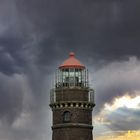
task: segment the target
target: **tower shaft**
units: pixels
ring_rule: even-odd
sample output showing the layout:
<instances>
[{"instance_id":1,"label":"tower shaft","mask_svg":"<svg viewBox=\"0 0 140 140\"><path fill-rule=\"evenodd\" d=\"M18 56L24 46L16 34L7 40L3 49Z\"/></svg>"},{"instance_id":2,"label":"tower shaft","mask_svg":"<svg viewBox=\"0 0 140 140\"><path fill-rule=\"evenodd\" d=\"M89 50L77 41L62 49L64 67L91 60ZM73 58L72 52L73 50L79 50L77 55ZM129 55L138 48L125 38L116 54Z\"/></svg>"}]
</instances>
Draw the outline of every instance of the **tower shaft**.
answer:
<instances>
[{"instance_id":1,"label":"tower shaft","mask_svg":"<svg viewBox=\"0 0 140 140\"><path fill-rule=\"evenodd\" d=\"M55 88L51 90L50 101L50 106L52 110L53 114L53 122L52 129L53 133L52 136L52 140L93 140L92 129L93 129L92 122L92 112L94 105L95 107L94 100L94 91L89 88L88 83L88 74L86 70L84 65L83 65L75 58L74 57L74 53L70 54L70 58L63 63L59 68L56 78Z\"/></svg>"}]
</instances>

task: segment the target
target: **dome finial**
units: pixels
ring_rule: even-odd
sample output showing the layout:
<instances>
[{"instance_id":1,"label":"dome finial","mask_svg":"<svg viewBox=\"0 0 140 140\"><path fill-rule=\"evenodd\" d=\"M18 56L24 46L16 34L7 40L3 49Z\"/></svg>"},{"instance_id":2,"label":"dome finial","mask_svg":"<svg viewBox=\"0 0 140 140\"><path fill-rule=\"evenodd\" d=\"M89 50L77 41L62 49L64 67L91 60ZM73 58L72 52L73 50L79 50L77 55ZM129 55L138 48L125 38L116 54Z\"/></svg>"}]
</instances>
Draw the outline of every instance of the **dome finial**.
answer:
<instances>
[{"instance_id":1,"label":"dome finial","mask_svg":"<svg viewBox=\"0 0 140 140\"><path fill-rule=\"evenodd\" d=\"M75 68L75 67L83 69L86 67L80 63L82 62L80 62L77 58L76 60L74 52L70 52L69 54L69 58L64 61L62 65L59 66L60 70L62 68Z\"/></svg>"},{"instance_id":2,"label":"dome finial","mask_svg":"<svg viewBox=\"0 0 140 140\"><path fill-rule=\"evenodd\" d=\"M74 52L70 52L69 55L70 57L74 57L75 55L75 53Z\"/></svg>"}]
</instances>

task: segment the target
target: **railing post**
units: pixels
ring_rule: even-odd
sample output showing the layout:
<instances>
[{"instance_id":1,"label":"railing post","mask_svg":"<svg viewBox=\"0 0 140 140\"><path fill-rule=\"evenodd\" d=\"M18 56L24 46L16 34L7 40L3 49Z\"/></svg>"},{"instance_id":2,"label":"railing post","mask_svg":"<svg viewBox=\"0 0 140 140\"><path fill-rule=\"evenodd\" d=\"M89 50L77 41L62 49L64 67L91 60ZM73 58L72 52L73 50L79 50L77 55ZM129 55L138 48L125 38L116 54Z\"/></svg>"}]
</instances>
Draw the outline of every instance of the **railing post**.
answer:
<instances>
[{"instance_id":1,"label":"railing post","mask_svg":"<svg viewBox=\"0 0 140 140\"><path fill-rule=\"evenodd\" d=\"M89 96L88 94L89 102L95 103L94 102L94 90L93 89L89 89Z\"/></svg>"},{"instance_id":2,"label":"railing post","mask_svg":"<svg viewBox=\"0 0 140 140\"><path fill-rule=\"evenodd\" d=\"M53 89L51 89L50 94L50 103L54 103L56 100L55 90Z\"/></svg>"}]
</instances>

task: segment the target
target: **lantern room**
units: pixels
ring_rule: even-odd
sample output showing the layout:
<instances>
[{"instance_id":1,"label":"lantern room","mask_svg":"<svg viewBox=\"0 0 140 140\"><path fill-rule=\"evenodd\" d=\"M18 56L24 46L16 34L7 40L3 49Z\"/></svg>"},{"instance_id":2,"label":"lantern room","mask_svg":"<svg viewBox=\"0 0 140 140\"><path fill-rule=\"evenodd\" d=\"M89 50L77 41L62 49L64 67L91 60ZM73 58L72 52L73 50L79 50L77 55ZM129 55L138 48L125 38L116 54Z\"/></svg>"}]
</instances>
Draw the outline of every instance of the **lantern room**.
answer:
<instances>
[{"instance_id":1,"label":"lantern room","mask_svg":"<svg viewBox=\"0 0 140 140\"><path fill-rule=\"evenodd\" d=\"M87 88L88 86L88 72L83 64L81 64L81 62L76 58L74 53L72 52L70 52L68 60L67 58L62 65L60 65L57 71L55 81L55 87L58 88L71 88L75 87L80 88Z\"/></svg>"}]
</instances>

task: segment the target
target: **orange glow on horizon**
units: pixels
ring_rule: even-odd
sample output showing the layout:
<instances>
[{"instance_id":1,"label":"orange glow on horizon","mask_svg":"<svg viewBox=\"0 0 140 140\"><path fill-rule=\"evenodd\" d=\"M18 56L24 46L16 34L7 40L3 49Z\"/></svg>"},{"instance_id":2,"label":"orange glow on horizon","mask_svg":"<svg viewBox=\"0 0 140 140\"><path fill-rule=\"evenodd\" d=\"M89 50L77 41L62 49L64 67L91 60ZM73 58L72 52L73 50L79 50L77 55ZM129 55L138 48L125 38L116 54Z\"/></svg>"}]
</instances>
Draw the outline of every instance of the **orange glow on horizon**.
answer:
<instances>
[{"instance_id":1,"label":"orange glow on horizon","mask_svg":"<svg viewBox=\"0 0 140 140\"><path fill-rule=\"evenodd\" d=\"M125 133L116 135L114 134L110 135L112 134L108 135L100 136L95 138L95 140L140 140L140 130L138 131L129 131Z\"/></svg>"}]
</instances>

